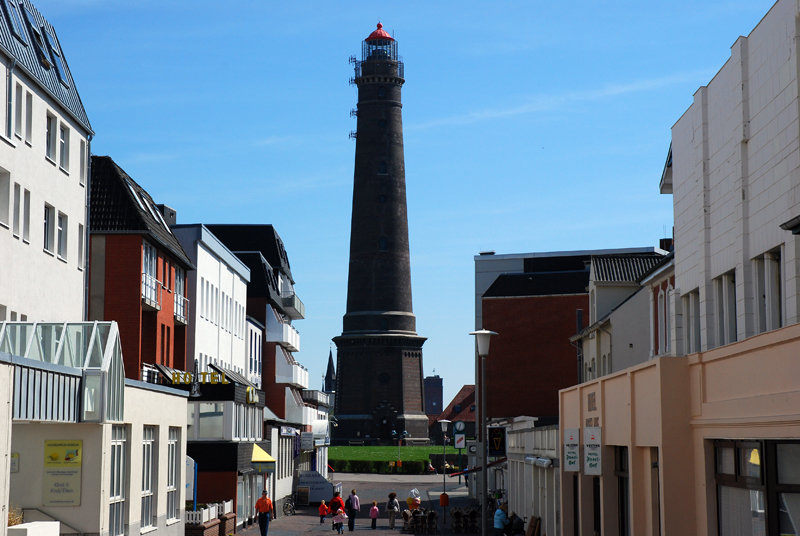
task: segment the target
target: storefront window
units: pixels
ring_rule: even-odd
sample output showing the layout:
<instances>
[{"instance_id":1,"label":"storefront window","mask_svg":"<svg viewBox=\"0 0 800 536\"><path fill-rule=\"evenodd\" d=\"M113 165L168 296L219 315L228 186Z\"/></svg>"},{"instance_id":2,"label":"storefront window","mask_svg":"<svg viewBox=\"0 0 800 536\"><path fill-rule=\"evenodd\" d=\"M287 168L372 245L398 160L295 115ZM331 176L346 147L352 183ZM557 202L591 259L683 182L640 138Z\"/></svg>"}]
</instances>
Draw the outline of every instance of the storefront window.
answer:
<instances>
[{"instance_id":1,"label":"storefront window","mask_svg":"<svg viewBox=\"0 0 800 536\"><path fill-rule=\"evenodd\" d=\"M216 402L208 403L202 402L198 404L198 412L199 416L198 423L199 438L222 438L224 433L224 403L220 402Z\"/></svg>"}]
</instances>

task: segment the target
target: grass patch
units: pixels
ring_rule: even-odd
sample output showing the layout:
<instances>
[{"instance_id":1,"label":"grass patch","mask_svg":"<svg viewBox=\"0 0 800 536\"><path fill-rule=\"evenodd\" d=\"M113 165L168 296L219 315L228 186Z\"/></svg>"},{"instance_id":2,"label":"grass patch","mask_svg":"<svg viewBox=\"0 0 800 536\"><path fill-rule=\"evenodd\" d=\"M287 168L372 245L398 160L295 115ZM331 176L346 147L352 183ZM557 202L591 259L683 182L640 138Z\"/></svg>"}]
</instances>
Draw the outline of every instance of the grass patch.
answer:
<instances>
[{"instance_id":1,"label":"grass patch","mask_svg":"<svg viewBox=\"0 0 800 536\"><path fill-rule=\"evenodd\" d=\"M409 446L400 448L400 459L403 463L401 467L390 466L388 462L395 462L398 458L398 451L396 446L335 446L328 449L329 464L338 472L423 474L428 463L430 454L442 454L442 448L435 446ZM459 454L455 448L448 447L446 453L451 456ZM465 455L462 459L466 463L466 453L461 453Z\"/></svg>"}]
</instances>

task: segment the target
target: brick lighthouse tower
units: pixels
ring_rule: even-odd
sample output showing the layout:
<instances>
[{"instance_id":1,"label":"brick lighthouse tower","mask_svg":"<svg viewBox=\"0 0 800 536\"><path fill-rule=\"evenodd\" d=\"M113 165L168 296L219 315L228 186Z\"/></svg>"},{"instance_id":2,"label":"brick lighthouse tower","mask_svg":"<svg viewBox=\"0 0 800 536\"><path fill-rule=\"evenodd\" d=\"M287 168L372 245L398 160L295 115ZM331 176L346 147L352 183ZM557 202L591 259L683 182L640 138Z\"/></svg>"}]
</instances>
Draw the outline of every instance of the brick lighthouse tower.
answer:
<instances>
[{"instance_id":1,"label":"brick lighthouse tower","mask_svg":"<svg viewBox=\"0 0 800 536\"><path fill-rule=\"evenodd\" d=\"M422 349L425 338L418 336L412 306L401 101L401 89L404 82L402 58L397 54L397 43L378 23L376 30L362 42L362 61L355 61L355 84L358 89L357 127L347 304L342 335L334 338L338 357L335 410L338 426L334 431L336 442L363 441L367 444L388 443L407 432L407 437L428 438L428 421L424 411Z\"/></svg>"}]
</instances>

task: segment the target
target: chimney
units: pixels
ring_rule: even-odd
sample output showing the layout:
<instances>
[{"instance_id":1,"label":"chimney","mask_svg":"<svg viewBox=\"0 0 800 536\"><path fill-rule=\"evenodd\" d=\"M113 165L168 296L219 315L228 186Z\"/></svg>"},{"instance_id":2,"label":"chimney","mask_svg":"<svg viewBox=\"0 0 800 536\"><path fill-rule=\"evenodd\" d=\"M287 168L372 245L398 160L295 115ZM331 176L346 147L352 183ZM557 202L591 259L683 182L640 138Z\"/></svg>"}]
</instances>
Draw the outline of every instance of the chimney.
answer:
<instances>
[{"instance_id":1,"label":"chimney","mask_svg":"<svg viewBox=\"0 0 800 536\"><path fill-rule=\"evenodd\" d=\"M662 238L659 242L659 248L665 251L672 251L673 247L673 239L671 238Z\"/></svg>"},{"instance_id":2,"label":"chimney","mask_svg":"<svg viewBox=\"0 0 800 536\"><path fill-rule=\"evenodd\" d=\"M171 226L177 224L177 217L176 210L163 204L156 205L158 209L161 213L164 218L167 225Z\"/></svg>"}]
</instances>

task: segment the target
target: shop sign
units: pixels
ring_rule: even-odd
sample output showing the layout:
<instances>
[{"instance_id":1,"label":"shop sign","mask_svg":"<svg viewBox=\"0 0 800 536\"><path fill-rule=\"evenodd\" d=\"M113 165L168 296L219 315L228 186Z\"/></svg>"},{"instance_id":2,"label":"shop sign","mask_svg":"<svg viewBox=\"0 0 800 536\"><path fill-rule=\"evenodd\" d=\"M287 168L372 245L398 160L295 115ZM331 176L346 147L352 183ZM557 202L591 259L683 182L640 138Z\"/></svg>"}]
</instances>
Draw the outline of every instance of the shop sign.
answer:
<instances>
[{"instance_id":1,"label":"shop sign","mask_svg":"<svg viewBox=\"0 0 800 536\"><path fill-rule=\"evenodd\" d=\"M601 427L586 427L584 430L584 474L589 475L602 475L601 439Z\"/></svg>"},{"instance_id":2,"label":"shop sign","mask_svg":"<svg viewBox=\"0 0 800 536\"><path fill-rule=\"evenodd\" d=\"M280 435L283 436L295 436L297 432L297 429L287 426L281 426L280 429Z\"/></svg>"},{"instance_id":3,"label":"shop sign","mask_svg":"<svg viewBox=\"0 0 800 536\"><path fill-rule=\"evenodd\" d=\"M43 506L81 506L82 445L82 440L45 440L44 459L43 488L42 502Z\"/></svg>"},{"instance_id":4,"label":"shop sign","mask_svg":"<svg viewBox=\"0 0 800 536\"><path fill-rule=\"evenodd\" d=\"M466 434L460 433L456 433L455 435L454 433L455 443L454 448L459 449L464 449L466 446Z\"/></svg>"},{"instance_id":5,"label":"shop sign","mask_svg":"<svg viewBox=\"0 0 800 536\"><path fill-rule=\"evenodd\" d=\"M314 440L312 432L301 432L300 436L301 442L301 449L305 451L310 451L314 449Z\"/></svg>"},{"instance_id":6,"label":"shop sign","mask_svg":"<svg viewBox=\"0 0 800 536\"><path fill-rule=\"evenodd\" d=\"M257 404L259 399L258 394L255 388L248 386L246 389L246 402L249 404ZM224 372L223 377L224 379Z\"/></svg>"},{"instance_id":7,"label":"shop sign","mask_svg":"<svg viewBox=\"0 0 800 536\"><path fill-rule=\"evenodd\" d=\"M201 372L197 374L197 382L203 384L231 384L226 378L225 373L211 372ZM194 377L192 373L186 372L172 371L172 385L183 384L190 384L194 383Z\"/></svg>"},{"instance_id":8,"label":"shop sign","mask_svg":"<svg viewBox=\"0 0 800 536\"><path fill-rule=\"evenodd\" d=\"M564 457L563 471L568 472L576 472L580 471L579 431L579 429L563 429Z\"/></svg>"},{"instance_id":9,"label":"shop sign","mask_svg":"<svg viewBox=\"0 0 800 536\"><path fill-rule=\"evenodd\" d=\"M11 453L10 467L10 471L11 473L15 473L19 472L19 453Z\"/></svg>"},{"instance_id":10,"label":"shop sign","mask_svg":"<svg viewBox=\"0 0 800 536\"><path fill-rule=\"evenodd\" d=\"M251 465L254 471L258 474L270 474L275 472L275 462L251 462Z\"/></svg>"},{"instance_id":11,"label":"shop sign","mask_svg":"<svg viewBox=\"0 0 800 536\"><path fill-rule=\"evenodd\" d=\"M488 453L489 457L504 457L507 455L506 450L506 427L489 427L487 436L489 440L489 451Z\"/></svg>"}]
</instances>

